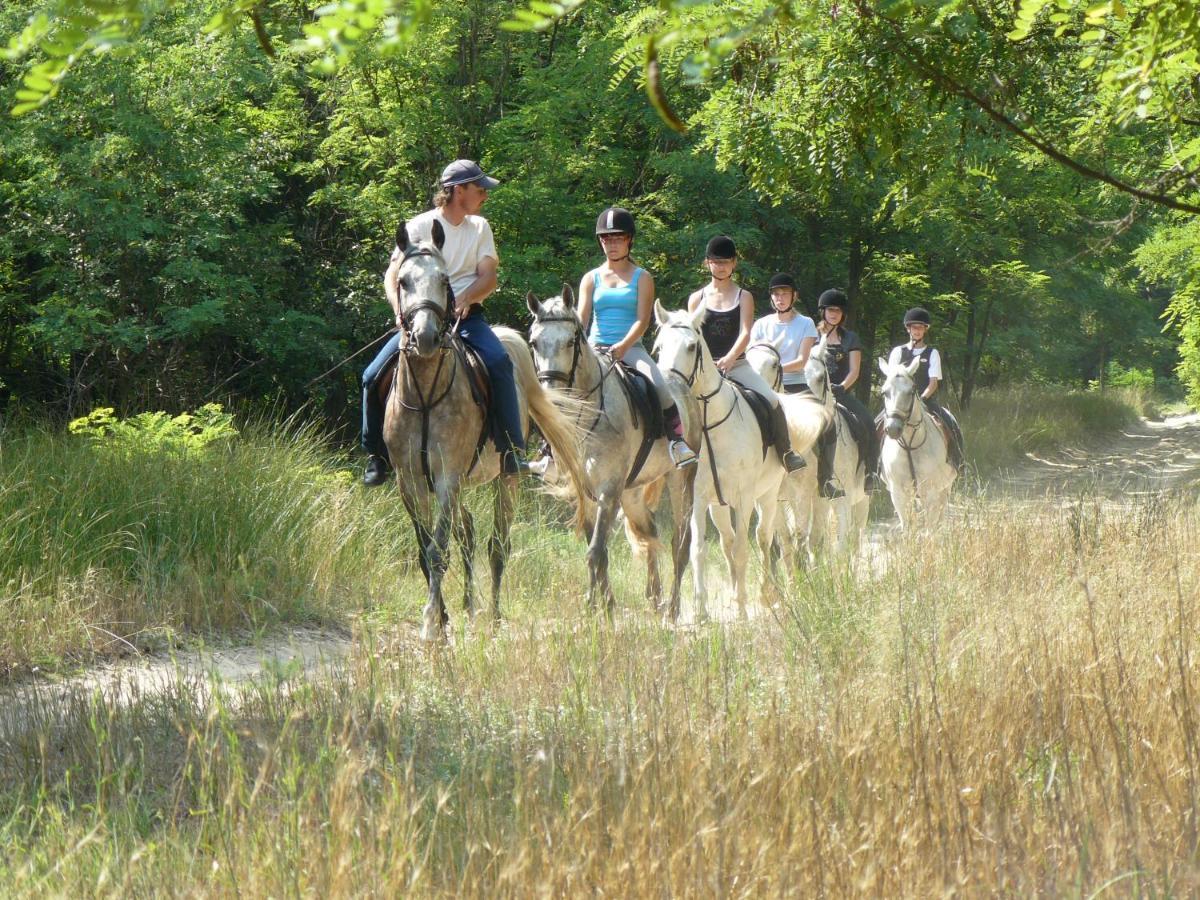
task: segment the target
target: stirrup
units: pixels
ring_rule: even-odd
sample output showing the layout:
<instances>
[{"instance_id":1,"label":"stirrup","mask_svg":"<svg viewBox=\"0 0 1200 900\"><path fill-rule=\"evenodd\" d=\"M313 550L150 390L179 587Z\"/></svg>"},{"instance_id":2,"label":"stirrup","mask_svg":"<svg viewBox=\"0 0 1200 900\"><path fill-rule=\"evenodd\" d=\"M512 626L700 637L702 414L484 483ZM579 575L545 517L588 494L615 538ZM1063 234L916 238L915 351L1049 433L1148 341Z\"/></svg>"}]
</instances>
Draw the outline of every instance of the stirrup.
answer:
<instances>
[{"instance_id":1,"label":"stirrup","mask_svg":"<svg viewBox=\"0 0 1200 900\"><path fill-rule=\"evenodd\" d=\"M675 467L680 468L695 464L697 460L696 454L682 438L674 438L670 440L668 447L668 453Z\"/></svg>"},{"instance_id":2,"label":"stirrup","mask_svg":"<svg viewBox=\"0 0 1200 900\"><path fill-rule=\"evenodd\" d=\"M786 471L790 473L806 468L807 464L806 460L799 454L793 450L789 450L781 455L781 461Z\"/></svg>"},{"instance_id":3,"label":"stirrup","mask_svg":"<svg viewBox=\"0 0 1200 900\"><path fill-rule=\"evenodd\" d=\"M829 500L838 499L845 497L845 492L835 483L832 478L821 485L819 492L820 498Z\"/></svg>"}]
</instances>

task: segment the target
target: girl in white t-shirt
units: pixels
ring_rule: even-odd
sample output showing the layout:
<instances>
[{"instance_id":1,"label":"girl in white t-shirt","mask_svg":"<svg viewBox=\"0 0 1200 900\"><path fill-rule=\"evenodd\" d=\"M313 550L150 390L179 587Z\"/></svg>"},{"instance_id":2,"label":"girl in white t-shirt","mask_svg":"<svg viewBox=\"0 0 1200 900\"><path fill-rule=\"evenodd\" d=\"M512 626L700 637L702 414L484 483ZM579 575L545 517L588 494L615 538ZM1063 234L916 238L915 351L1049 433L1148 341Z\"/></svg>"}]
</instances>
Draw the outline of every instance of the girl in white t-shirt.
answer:
<instances>
[{"instance_id":1,"label":"girl in white t-shirt","mask_svg":"<svg viewBox=\"0 0 1200 900\"><path fill-rule=\"evenodd\" d=\"M788 394L808 391L804 375L804 368L810 351L817 341L818 333L812 319L795 311L794 305L797 295L795 280L788 273L778 273L772 277L769 283L769 293L774 312L756 320L751 330L751 343L766 342L774 345L779 352L783 374L783 391Z\"/></svg>"}]
</instances>

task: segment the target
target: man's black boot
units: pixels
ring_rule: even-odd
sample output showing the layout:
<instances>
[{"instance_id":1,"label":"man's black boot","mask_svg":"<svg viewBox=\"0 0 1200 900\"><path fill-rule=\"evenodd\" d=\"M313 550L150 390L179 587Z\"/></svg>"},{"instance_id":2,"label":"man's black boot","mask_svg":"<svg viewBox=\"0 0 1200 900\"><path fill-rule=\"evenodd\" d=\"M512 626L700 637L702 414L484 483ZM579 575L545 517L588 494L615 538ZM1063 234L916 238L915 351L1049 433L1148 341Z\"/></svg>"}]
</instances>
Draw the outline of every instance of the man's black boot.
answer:
<instances>
[{"instance_id":1,"label":"man's black boot","mask_svg":"<svg viewBox=\"0 0 1200 900\"><path fill-rule=\"evenodd\" d=\"M372 454L368 458L362 480L365 486L378 486L387 482L390 474L391 468L387 460L381 456Z\"/></svg>"}]
</instances>

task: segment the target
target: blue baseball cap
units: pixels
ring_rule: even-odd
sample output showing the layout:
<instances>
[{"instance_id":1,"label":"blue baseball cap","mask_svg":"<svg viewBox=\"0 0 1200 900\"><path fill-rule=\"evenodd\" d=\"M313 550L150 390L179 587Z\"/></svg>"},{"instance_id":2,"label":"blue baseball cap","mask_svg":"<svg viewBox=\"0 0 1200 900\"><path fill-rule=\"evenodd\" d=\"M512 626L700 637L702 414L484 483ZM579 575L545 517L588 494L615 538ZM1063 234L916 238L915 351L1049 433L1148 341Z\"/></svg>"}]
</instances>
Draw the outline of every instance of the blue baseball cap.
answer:
<instances>
[{"instance_id":1,"label":"blue baseball cap","mask_svg":"<svg viewBox=\"0 0 1200 900\"><path fill-rule=\"evenodd\" d=\"M500 183L495 179L487 176L475 161L466 159L459 159L446 166L442 173L440 181L443 187L450 187L456 185L471 183L476 183L481 187L488 190L494 189Z\"/></svg>"}]
</instances>

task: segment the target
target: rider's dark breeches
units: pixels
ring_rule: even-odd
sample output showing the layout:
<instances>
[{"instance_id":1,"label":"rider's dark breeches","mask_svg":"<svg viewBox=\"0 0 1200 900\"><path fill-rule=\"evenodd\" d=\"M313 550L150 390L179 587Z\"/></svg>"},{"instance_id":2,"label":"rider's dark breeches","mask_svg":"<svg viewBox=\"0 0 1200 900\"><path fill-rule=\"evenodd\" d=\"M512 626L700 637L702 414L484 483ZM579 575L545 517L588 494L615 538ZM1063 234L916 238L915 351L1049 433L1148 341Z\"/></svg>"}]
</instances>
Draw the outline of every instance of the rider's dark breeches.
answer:
<instances>
[{"instance_id":1,"label":"rider's dark breeches","mask_svg":"<svg viewBox=\"0 0 1200 900\"><path fill-rule=\"evenodd\" d=\"M931 398L924 400L926 409L939 418L950 430L952 437L949 453L951 464L961 472L963 467L964 459L964 445L961 429L955 417L947 410Z\"/></svg>"},{"instance_id":2,"label":"rider's dark breeches","mask_svg":"<svg viewBox=\"0 0 1200 900\"><path fill-rule=\"evenodd\" d=\"M857 397L839 386L834 386L835 398L839 404L845 406L855 421L852 429L859 443L864 469L867 473L874 471L878 458L878 442L875 436L874 421L867 409ZM832 421L819 438L818 483L823 484L832 476L837 442L835 425Z\"/></svg>"},{"instance_id":3,"label":"rider's dark breeches","mask_svg":"<svg viewBox=\"0 0 1200 900\"><path fill-rule=\"evenodd\" d=\"M474 307L474 312L459 323L458 333L464 342L477 352L487 368L490 377L496 426L493 435L496 446L502 453L509 449L524 449L523 427L516 391L515 378L511 359L491 328L479 307ZM363 374L363 407L362 444L367 453L387 457L387 452L382 433L384 408L374 389L380 373L398 351L399 335L392 335Z\"/></svg>"},{"instance_id":4,"label":"rider's dark breeches","mask_svg":"<svg viewBox=\"0 0 1200 900\"><path fill-rule=\"evenodd\" d=\"M363 373L362 381L363 389L362 436L362 446L367 453L387 458L387 451L383 440L382 431L384 412L383 404L374 389L380 374L398 352L400 338L399 334L394 334L385 343L375 358Z\"/></svg>"}]
</instances>

